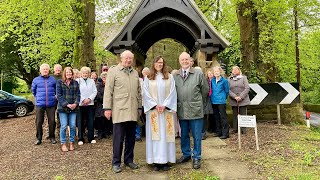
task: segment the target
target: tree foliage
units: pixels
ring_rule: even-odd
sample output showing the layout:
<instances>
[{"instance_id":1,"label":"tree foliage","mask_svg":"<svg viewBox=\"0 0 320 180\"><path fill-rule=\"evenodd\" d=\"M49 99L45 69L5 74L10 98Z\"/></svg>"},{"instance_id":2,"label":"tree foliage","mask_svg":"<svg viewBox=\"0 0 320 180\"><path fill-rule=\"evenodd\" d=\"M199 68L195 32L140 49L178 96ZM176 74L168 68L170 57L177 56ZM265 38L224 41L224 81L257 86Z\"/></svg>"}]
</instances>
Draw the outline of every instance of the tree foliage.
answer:
<instances>
[{"instance_id":1,"label":"tree foliage","mask_svg":"<svg viewBox=\"0 0 320 180\"><path fill-rule=\"evenodd\" d=\"M219 0L219 9L217 9L217 1L203 0L205 1L196 1L202 10L216 28L231 42L231 46L219 55L219 57L229 61L228 66L237 65L244 66L246 60L241 52L242 47L240 41L241 31L247 31L247 28L241 30L237 13L239 10L239 3L246 3L251 2L254 6L243 12L243 16L250 16L254 18L258 21L258 31L259 35L258 52L258 62L250 62L254 68L250 70L253 75L249 77L250 82L296 82L296 64L294 18L293 10L296 6L298 17L298 26L301 72L301 84L303 93L304 101L320 103L320 93L318 93L320 89L318 83L320 61L319 48L320 43L319 36L319 30L320 6L318 0L309 0L305 1L299 0L272 0L268 1L258 0ZM219 19L214 18L218 10L220 12ZM255 18L251 12L257 11L257 15ZM209 9L207 4L211 4Z\"/></svg>"},{"instance_id":2,"label":"tree foliage","mask_svg":"<svg viewBox=\"0 0 320 180\"><path fill-rule=\"evenodd\" d=\"M73 13L71 5L72 0L48 0L44 1L32 0L4 0L0 2L0 57L1 55L0 61L3 66L0 67L7 76L16 76L26 81L30 85L33 79L38 73L39 64L46 63L52 65L56 63L71 64L73 47L74 31Z\"/></svg>"},{"instance_id":3,"label":"tree foliage","mask_svg":"<svg viewBox=\"0 0 320 180\"><path fill-rule=\"evenodd\" d=\"M228 67L239 65L249 77L250 82L296 82L296 59L295 34L298 32L301 70L301 84L304 101L320 103L320 86L318 82L320 63L320 32L319 27L320 9L319 0L205 0L195 0L199 7L216 29L231 42L230 46L219 54L219 58L228 62ZM17 76L30 84L34 76L38 74L38 65L44 62L51 64L59 63L66 65L79 65L81 47L85 42L78 39L85 33L83 27L88 24L83 18L81 9L85 8L84 0L1 0L0 5L0 57L1 69L7 77ZM94 57L98 64L105 62L113 64L117 63L116 58L111 54L104 51L106 39L121 25L137 3L137 0L112 0L108 1L100 0L86 0L96 5L96 21L94 34L90 32L95 41L95 50ZM165 59L169 60L173 68L177 68L175 50L184 46L171 39L164 39L154 44L148 53L147 64L151 62L153 56L164 55ZM256 33L247 44L254 49L253 58L247 58L243 48L243 34L249 31L248 27L241 26L242 17L258 22L251 33ZM298 31L294 30L294 9L297 13ZM77 27L82 23L82 28Z\"/></svg>"}]
</instances>

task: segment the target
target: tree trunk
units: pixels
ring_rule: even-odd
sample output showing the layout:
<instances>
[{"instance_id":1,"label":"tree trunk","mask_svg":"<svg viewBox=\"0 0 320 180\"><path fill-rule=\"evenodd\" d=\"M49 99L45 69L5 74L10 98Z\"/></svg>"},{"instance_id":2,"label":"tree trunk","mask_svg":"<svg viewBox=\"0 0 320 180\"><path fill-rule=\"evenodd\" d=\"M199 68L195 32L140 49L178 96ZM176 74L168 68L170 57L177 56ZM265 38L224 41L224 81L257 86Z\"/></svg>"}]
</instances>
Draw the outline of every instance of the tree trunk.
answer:
<instances>
[{"instance_id":1,"label":"tree trunk","mask_svg":"<svg viewBox=\"0 0 320 180\"><path fill-rule=\"evenodd\" d=\"M259 51L259 33L258 29L259 29L258 25L257 12L254 8L254 3L250 0L246 0L246 1L239 3L237 9L237 15L240 28L240 41L241 45L242 63L242 67L244 74L246 74L248 77L256 75L253 72L255 66L256 68L256 63L258 63ZM250 13L247 12L252 12Z\"/></svg>"},{"instance_id":2,"label":"tree trunk","mask_svg":"<svg viewBox=\"0 0 320 180\"><path fill-rule=\"evenodd\" d=\"M74 49L74 66L77 67L87 66L91 68L92 70L96 70L96 62L94 54L94 41L95 37L94 33L95 23L95 6L94 1L88 0L77 0L78 5L75 6L76 17L75 28L76 26L75 32L76 30L76 39Z\"/></svg>"},{"instance_id":3,"label":"tree trunk","mask_svg":"<svg viewBox=\"0 0 320 180\"><path fill-rule=\"evenodd\" d=\"M215 19L217 22L220 18L220 0L217 0L216 3L216 14Z\"/></svg>"}]
</instances>

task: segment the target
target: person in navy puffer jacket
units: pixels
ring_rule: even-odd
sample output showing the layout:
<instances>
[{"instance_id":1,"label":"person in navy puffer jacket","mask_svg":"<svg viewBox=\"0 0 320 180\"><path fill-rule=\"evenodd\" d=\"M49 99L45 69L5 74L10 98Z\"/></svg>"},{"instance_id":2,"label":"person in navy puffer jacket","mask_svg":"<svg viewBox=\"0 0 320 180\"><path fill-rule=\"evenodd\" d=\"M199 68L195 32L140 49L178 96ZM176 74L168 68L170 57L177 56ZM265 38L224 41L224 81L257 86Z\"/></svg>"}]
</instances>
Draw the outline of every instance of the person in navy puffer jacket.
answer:
<instances>
[{"instance_id":1,"label":"person in navy puffer jacket","mask_svg":"<svg viewBox=\"0 0 320 180\"><path fill-rule=\"evenodd\" d=\"M55 139L55 117L56 95L56 81L54 77L50 76L49 77L50 66L47 64L42 64L40 67L40 76L37 77L33 79L32 85L31 89L35 99L36 109L36 137L37 139L35 144L39 146L42 142L43 129L42 128L44 121L44 115L46 111L49 127L49 138L52 144L56 144L57 143Z\"/></svg>"},{"instance_id":2,"label":"person in navy puffer jacket","mask_svg":"<svg viewBox=\"0 0 320 180\"><path fill-rule=\"evenodd\" d=\"M229 85L227 79L221 76L221 71L222 71L221 67L215 66L217 67L213 67L214 76L211 81L212 90L211 101L213 109L214 114L214 118L217 126L217 135L220 136L220 139L225 139L229 137L229 126L227 118L226 109L226 102L229 92ZM216 113L219 112L219 114Z\"/></svg>"}]
</instances>

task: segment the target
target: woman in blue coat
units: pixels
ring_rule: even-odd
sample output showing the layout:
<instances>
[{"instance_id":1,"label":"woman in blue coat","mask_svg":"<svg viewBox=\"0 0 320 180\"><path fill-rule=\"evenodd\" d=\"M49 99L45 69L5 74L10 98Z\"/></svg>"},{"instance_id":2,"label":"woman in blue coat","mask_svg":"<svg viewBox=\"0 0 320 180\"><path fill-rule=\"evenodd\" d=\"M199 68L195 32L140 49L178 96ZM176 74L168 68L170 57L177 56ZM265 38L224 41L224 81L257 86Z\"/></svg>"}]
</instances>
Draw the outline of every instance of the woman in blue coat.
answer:
<instances>
[{"instance_id":1,"label":"woman in blue coat","mask_svg":"<svg viewBox=\"0 0 320 180\"><path fill-rule=\"evenodd\" d=\"M222 68L217 66L212 68L214 69L213 70L214 76L211 81L211 86L212 90L211 101L213 109L215 122L217 126L217 134L220 138L221 139L225 139L229 137L229 126L227 118L226 109L226 102L229 92L229 87L227 79L221 76Z\"/></svg>"}]
</instances>

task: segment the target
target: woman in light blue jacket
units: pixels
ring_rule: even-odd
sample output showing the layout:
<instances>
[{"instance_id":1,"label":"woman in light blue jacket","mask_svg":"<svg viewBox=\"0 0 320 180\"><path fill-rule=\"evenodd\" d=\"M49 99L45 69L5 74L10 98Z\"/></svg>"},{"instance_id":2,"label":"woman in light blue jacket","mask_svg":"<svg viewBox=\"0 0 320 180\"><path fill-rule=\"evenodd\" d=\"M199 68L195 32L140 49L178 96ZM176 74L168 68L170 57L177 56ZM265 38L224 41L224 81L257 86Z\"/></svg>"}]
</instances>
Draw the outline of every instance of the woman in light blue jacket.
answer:
<instances>
[{"instance_id":1,"label":"woman in light blue jacket","mask_svg":"<svg viewBox=\"0 0 320 180\"><path fill-rule=\"evenodd\" d=\"M229 137L229 126L227 118L226 109L226 102L229 92L229 87L227 79L221 76L221 71L222 71L221 67L215 66L217 67L213 67L214 76L211 81L211 86L212 90L211 101L213 109L214 114L214 118L217 126L217 134L220 138L221 139L225 139Z\"/></svg>"}]
</instances>

